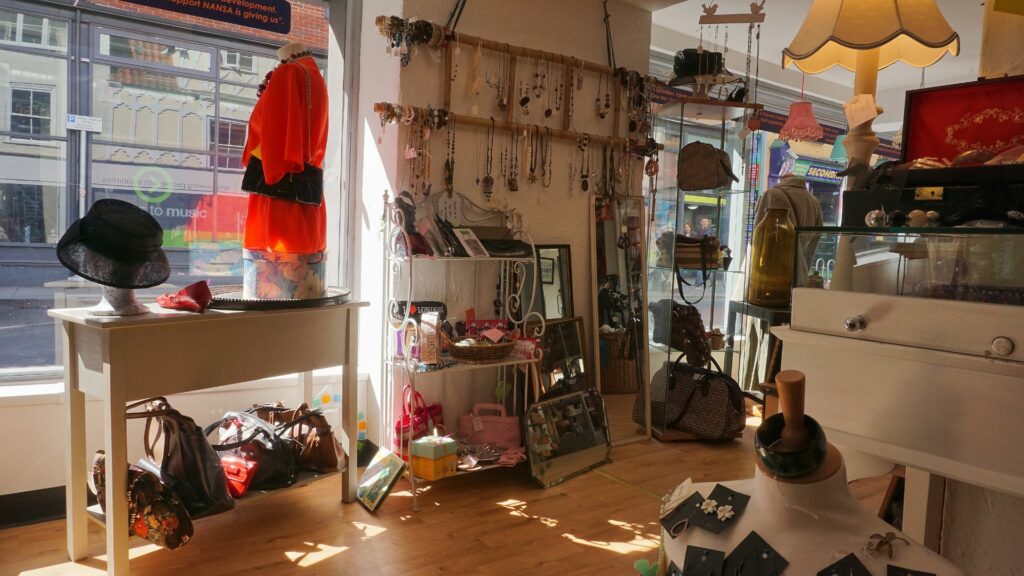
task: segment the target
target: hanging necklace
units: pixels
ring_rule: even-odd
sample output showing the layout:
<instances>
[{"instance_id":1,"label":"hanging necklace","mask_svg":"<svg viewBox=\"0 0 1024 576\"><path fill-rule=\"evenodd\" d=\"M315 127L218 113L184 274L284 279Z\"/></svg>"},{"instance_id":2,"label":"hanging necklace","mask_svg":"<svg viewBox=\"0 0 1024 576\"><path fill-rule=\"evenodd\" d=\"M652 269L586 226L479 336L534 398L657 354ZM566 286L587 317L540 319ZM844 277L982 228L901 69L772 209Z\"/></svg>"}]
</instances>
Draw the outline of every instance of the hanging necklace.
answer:
<instances>
[{"instance_id":1,"label":"hanging necklace","mask_svg":"<svg viewBox=\"0 0 1024 576\"><path fill-rule=\"evenodd\" d=\"M610 94L607 86L611 81L605 79L605 75L599 75L599 80L597 94L595 98L595 109L597 116L601 119L605 119L608 115L610 108ZM601 93L602 84L605 86L604 99L602 104Z\"/></svg>"},{"instance_id":2,"label":"hanging necklace","mask_svg":"<svg viewBox=\"0 0 1024 576\"><path fill-rule=\"evenodd\" d=\"M476 172L475 185L480 186L481 184L481 179L480 175L481 171L481 164L483 161L483 156L481 152L483 145L481 134L477 131L476 135L475 158L475 170Z\"/></svg>"},{"instance_id":3,"label":"hanging necklace","mask_svg":"<svg viewBox=\"0 0 1024 576\"><path fill-rule=\"evenodd\" d=\"M455 123L454 118L448 118L447 136L448 136L446 161L444 167L444 174L445 190L451 198L454 189L455 152Z\"/></svg>"},{"instance_id":4,"label":"hanging necklace","mask_svg":"<svg viewBox=\"0 0 1024 576\"><path fill-rule=\"evenodd\" d=\"M529 135L528 153L529 165L528 183L533 184L537 182L538 178L536 173L537 169L539 138L539 128L534 126Z\"/></svg>"},{"instance_id":5,"label":"hanging necklace","mask_svg":"<svg viewBox=\"0 0 1024 576\"><path fill-rule=\"evenodd\" d=\"M511 140L510 163L508 183L509 191L514 192L519 190L518 176L519 164L519 139L520 139L518 126L515 126L512 132Z\"/></svg>"},{"instance_id":6,"label":"hanging necklace","mask_svg":"<svg viewBox=\"0 0 1024 576\"><path fill-rule=\"evenodd\" d=\"M485 175L483 179L483 193L486 201L490 202L493 192L494 179L492 176L492 164L494 129L495 121L492 116L491 127L488 129L485 171Z\"/></svg>"},{"instance_id":7,"label":"hanging necklace","mask_svg":"<svg viewBox=\"0 0 1024 576\"><path fill-rule=\"evenodd\" d=\"M578 149L581 154L581 160L580 164L581 172L580 187L581 191L586 192L589 190L590 163L589 152L589 135L584 134L578 145Z\"/></svg>"},{"instance_id":8,"label":"hanging necklace","mask_svg":"<svg viewBox=\"0 0 1024 576\"><path fill-rule=\"evenodd\" d=\"M577 172L576 161L577 151L573 151L569 154L570 160L568 175L569 181L568 185L569 195L573 196L577 182ZM580 138L577 138L577 150L580 145Z\"/></svg>"},{"instance_id":9,"label":"hanging necklace","mask_svg":"<svg viewBox=\"0 0 1024 576\"><path fill-rule=\"evenodd\" d=\"M521 109L521 114L524 119L529 116L529 102L530 104L529 88L526 83L527 82L521 80L519 84L519 95L520 93L519 105Z\"/></svg>"},{"instance_id":10,"label":"hanging necklace","mask_svg":"<svg viewBox=\"0 0 1024 576\"><path fill-rule=\"evenodd\" d=\"M560 70L558 79L558 83L554 89L554 106L555 111L561 111L561 106L564 95L564 70Z\"/></svg>"},{"instance_id":11,"label":"hanging necklace","mask_svg":"<svg viewBox=\"0 0 1024 576\"><path fill-rule=\"evenodd\" d=\"M549 188L552 180L552 157L551 150L552 140L550 128L545 127L545 135L541 145L541 183L544 188Z\"/></svg>"}]
</instances>

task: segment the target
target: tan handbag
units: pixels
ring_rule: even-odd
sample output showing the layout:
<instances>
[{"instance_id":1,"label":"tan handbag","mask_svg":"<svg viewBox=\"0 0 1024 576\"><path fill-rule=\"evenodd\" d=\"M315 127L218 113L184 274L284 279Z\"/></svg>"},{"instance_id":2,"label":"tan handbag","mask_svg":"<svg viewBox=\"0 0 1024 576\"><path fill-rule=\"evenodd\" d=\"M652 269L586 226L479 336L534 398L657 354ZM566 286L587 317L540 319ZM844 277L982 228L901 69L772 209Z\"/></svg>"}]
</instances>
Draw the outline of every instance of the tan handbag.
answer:
<instances>
[{"instance_id":1,"label":"tan handbag","mask_svg":"<svg viewBox=\"0 0 1024 576\"><path fill-rule=\"evenodd\" d=\"M311 409L304 403L295 409L287 409L279 402L272 405L268 404L256 405L247 411L274 425L279 434L287 435L295 439L300 444L300 452L297 457L298 468L320 472L328 472L338 470L339 462L343 460L343 450L326 418L319 409Z\"/></svg>"}]
</instances>

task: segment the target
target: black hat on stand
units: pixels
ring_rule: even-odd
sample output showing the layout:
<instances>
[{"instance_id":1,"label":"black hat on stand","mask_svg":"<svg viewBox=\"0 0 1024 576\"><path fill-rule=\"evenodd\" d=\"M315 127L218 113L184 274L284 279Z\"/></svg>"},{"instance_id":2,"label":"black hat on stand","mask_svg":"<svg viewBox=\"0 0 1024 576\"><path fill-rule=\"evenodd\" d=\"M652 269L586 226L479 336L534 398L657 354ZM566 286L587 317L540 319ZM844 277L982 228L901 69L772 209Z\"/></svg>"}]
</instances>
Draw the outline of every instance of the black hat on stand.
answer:
<instances>
[{"instance_id":1,"label":"black hat on stand","mask_svg":"<svg viewBox=\"0 0 1024 576\"><path fill-rule=\"evenodd\" d=\"M58 242L57 255L60 262L77 275L105 286L126 289L147 288L164 283L170 275L168 259L162 249L163 229L152 215L129 202L113 199L102 199L95 202L85 216L72 224Z\"/></svg>"}]
</instances>

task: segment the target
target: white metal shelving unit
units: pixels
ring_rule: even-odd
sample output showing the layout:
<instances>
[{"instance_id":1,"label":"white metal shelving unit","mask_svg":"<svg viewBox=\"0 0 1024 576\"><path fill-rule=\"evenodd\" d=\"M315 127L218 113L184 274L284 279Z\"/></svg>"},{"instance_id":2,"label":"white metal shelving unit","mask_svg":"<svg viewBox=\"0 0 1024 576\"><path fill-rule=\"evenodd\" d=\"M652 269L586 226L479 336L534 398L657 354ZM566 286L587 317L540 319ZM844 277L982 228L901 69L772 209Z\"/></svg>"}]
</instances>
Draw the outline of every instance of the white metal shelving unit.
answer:
<instances>
[{"instance_id":1,"label":"white metal shelving unit","mask_svg":"<svg viewBox=\"0 0 1024 576\"><path fill-rule=\"evenodd\" d=\"M533 310L539 282L535 247L531 237L526 233L523 216L513 209L505 210L483 207L457 193L450 195L440 193L422 201L418 207L431 214L444 215L457 226L500 225L508 229L510 238L526 242L530 247L531 255L527 257L468 257L412 255L410 239L406 231L405 214L390 200L385 207L384 235L386 264L383 286L386 307L384 311L383 374L384 437L388 447L408 461L410 448L395 442L397 394L403 394L404 387L396 384L401 376L415 395L418 378L446 377L451 374L497 369L499 381L513 382L512 413L519 414L516 405L521 397L523 413L528 402L532 369L521 375L518 369L540 363L539 351L531 359L510 358L500 362L480 364L453 361L446 355L442 356L446 364L442 369L422 364L410 355L405 358L396 354L397 336L412 328L412 334L419 334L418 321L410 316L410 306L405 306L401 316L393 312L401 309L399 301L412 302L417 299L417 269L426 266L443 266L446 279L449 265L473 266L476 279L481 275L480 264L496 264L499 286L500 318L508 321L509 328L538 339L544 334L545 318ZM417 478L407 466L406 474L409 481L414 511L419 511L418 484L426 480ZM456 476L493 469L501 466L488 464L470 472L459 471ZM447 302L449 286L445 282L441 301ZM415 346L415 336L407 348ZM532 285L526 286L528 278L532 278ZM413 406L404 406L411 412Z\"/></svg>"}]
</instances>

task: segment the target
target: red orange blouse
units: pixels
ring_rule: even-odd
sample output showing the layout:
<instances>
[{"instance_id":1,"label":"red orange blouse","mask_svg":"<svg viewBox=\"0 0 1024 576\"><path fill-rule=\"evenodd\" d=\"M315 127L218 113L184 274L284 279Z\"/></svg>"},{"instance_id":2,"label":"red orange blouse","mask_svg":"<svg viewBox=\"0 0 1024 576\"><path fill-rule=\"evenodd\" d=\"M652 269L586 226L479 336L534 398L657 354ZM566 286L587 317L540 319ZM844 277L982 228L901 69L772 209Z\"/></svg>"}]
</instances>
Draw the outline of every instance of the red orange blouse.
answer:
<instances>
[{"instance_id":1,"label":"red orange blouse","mask_svg":"<svg viewBox=\"0 0 1024 576\"><path fill-rule=\"evenodd\" d=\"M302 172L306 163L322 168L328 132L328 102L327 87L312 57L308 56L277 67L252 112L248 126L248 135L243 155L243 164L247 165L252 155L262 160L265 181L271 185L279 181L287 174ZM245 249L294 253L313 253L326 250L326 202L317 207L258 194L250 194L243 244ZM310 114L306 100L307 72L312 105Z\"/></svg>"}]
</instances>

